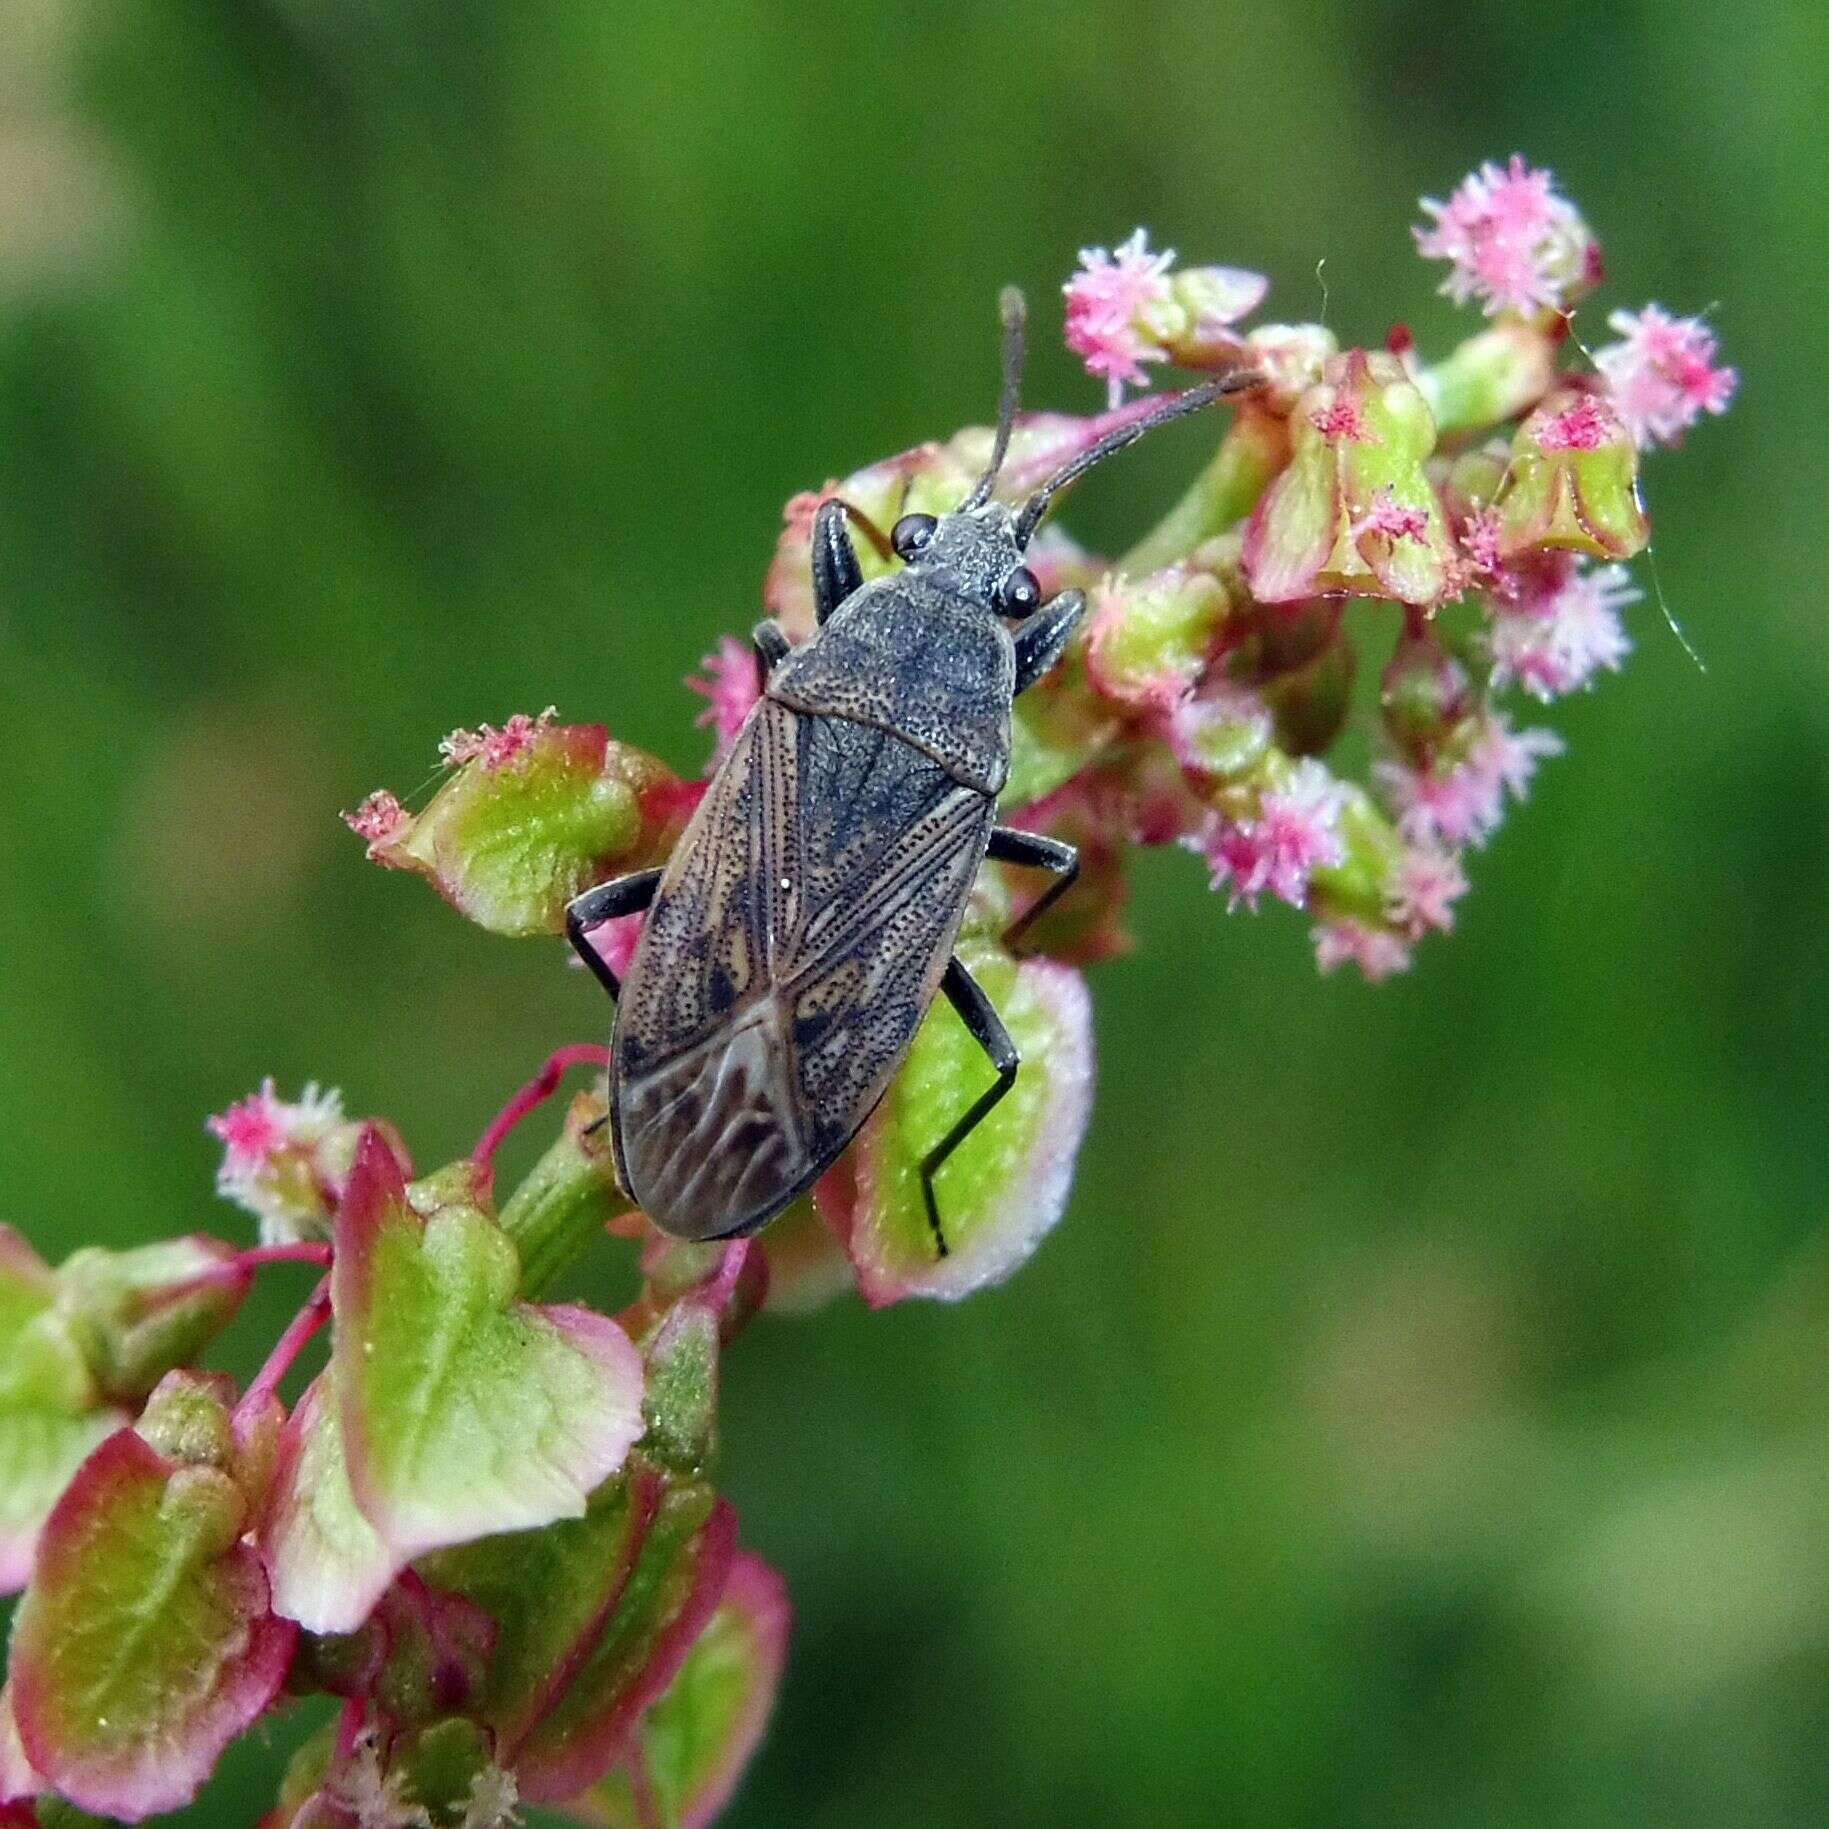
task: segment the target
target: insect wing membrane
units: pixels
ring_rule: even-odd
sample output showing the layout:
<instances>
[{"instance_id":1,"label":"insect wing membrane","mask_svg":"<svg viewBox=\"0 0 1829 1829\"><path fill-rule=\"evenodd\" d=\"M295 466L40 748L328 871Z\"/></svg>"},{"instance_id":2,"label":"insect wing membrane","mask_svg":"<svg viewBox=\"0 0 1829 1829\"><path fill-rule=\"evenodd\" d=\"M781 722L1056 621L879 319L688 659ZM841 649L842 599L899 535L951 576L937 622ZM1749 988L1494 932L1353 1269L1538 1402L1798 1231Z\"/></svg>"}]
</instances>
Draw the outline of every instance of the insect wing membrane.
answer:
<instances>
[{"instance_id":1,"label":"insect wing membrane","mask_svg":"<svg viewBox=\"0 0 1829 1829\"><path fill-rule=\"evenodd\" d=\"M893 733L847 719L806 714L765 698L745 728L694 816L662 881L624 991L615 1031L613 1107L617 1156L628 1190L659 1227L679 1237L705 1239L753 1231L829 1166L878 1102L936 990L989 832L993 802Z\"/></svg>"}]
</instances>

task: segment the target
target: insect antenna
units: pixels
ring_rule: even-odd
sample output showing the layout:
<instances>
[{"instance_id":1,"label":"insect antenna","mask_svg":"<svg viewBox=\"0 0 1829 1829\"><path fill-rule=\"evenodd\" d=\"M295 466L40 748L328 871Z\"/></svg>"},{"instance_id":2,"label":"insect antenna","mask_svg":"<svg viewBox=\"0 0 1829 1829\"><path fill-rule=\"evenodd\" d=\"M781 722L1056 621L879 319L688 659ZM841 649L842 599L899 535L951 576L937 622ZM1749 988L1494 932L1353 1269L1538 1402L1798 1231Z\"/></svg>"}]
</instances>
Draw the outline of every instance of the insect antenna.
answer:
<instances>
[{"instance_id":1,"label":"insect antenna","mask_svg":"<svg viewBox=\"0 0 1829 1829\"><path fill-rule=\"evenodd\" d=\"M1264 378L1255 371L1237 371L1168 399L1154 410L1110 432L1066 464L1036 490L1017 517L1015 535L1018 545L1025 548L1054 496L1103 460L1133 443L1158 426L1203 409L1221 398L1258 386Z\"/></svg>"},{"instance_id":2,"label":"insect antenna","mask_svg":"<svg viewBox=\"0 0 1829 1829\"><path fill-rule=\"evenodd\" d=\"M988 500L1008 450L1020 394L1025 348L1026 302L1019 288L1010 285L1000 293L999 308L1003 331L1002 346L1002 381L993 449L989 465L961 507L961 513L979 508Z\"/></svg>"}]
</instances>

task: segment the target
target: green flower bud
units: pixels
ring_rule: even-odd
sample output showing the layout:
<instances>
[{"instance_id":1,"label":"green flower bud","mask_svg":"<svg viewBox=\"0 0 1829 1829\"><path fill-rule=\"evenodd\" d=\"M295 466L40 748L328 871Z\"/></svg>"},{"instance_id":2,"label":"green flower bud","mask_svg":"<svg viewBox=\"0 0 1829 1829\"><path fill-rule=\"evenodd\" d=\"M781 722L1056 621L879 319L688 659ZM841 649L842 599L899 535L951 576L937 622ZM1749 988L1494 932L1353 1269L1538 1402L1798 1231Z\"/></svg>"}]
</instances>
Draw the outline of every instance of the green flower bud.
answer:
<instances>
[{"instance_id":1,"label":"green flower bud","mask_svg":"<svg viewBox=\"0 0 1829 1829\"><path fill-rule=\"evenodd\" d=\"M114 1400L128 1402L144 1397L167 1372L194 1359L236 1314L249 1286L252 1272L237 1263L233 1247L205 1236L191 1236L121 1251L90 1247L77 1252L57 1271L58 1304L71 1321L101 1390Z\"/></svg>"},{"instance_id":2,"label":"green flower bud","mask_svg":"<svg viewBox=\"0 0 1829 1829\"><path fill-rule=\"evenodd\" d=\"M1274 715L1276 743L1292 756L1320 755L1330 748L1345 724L1356 670L1357 649L1346 636L1343 624L1335 618L1331 637L1299 665L1275 673L1261 682L1258 691Z\"/></svg>"},{"instance_id":3,"label":"green flower bud","mask_svg":"<svg viewBox=\"0 0 1829 1829\"><path fill-rule=\"evenodd\" d=\"M1134 581L1113 575L1096 591L1087 637L1087 673L1094 687L1105 697L1136 711L1166 712L1192 689L1204 671L1232 604L1225 584L1210 571L1178 564Z\"/></svg>"},{"instance_id":4,"label":"green flower bud","mask_svg":"<svg viewBox=\"0 0 1829 1829\"><path fill-rule=\"evenodd\" d=\"M1385 728L1398 750L1418 760L1433 753L1443 740L1445 731L1472 711L1472 687L1465 667L1430 636L1402 639L1387 666L1380 682L1380 706Z\"/></svg>"},{"instance_id":5,"label":"green flower bud","mask_svg":"<svg viewBox=\"0 0 1829 1829\"><path fill-rule=\"evenodd\" d=\"M1399 359L1385 352L1351 351L1327 364L1326 380L1303 396L1290 420L1293 448L1290 463L1260 500L1246 529L1243 564L1252 593L1261 602L1278 603L1334 593L1374 596L1432 608L1455 588L1456 558L1442 507L1424 467L1436 439L1428 404Z\"/></svg>"},{"instance_id":6,"label":"green flower bud","mask_svg":"<svg viewBox=\"0 0 1829 1829\"><path fill-rule=\"evenodd\" d=\"M677 780L654 757L612 740L601 725L558 725L548 711L536 719L518 715L501 728L454 732L440 747L455 771L419 815L409 814L390 794L377 794L345 819L365 839L374 861L425 876L461 913L491 931L512 936L562 932L566 905L584 889L616 872L656 861L669 851L686 812Z\"/></svg>"},{"instance_id":7,"label":"green flower bud","mask_svg":"<svg viewBox=\"0 0 1829 1829\"><path fill-rule=\"evenodd\" d=\"M1447 359L1421 371L1415 381L1429 406L1441 435L1495 427L1513 419L1542 399L1555 379L1556 345L1540 325L1507 317L1465 340Z\"/></svg>"},{"instance_id":8,"label":"green flower bud","mask_svg":"<svg viewBox=\"0 0 1829 1829\"><path fill-rule=\"evenodd\" d=\"M237 1469L237 1449L231 1417L234 1388L227 1376L180 1369L168 1373L155 1388L135 1426L139 1434L169 1460L186 1465L211 1467L232 1474Z\"/></svg>"},{"instance_id":9,"label":"green flower bud","mask_svg":"<svg viewBox=\"0 0 1829 1829\"><path fill-rule=\"evenodd\" d=\"M1603 396L1571 385L1550 398L1525 421L1514 438L1510 475L1497 500L1499 555L1507 561L1536 550L1567 550L1607 559L1627 559L1642 550L1649 540L1649 525L1638 496L1638 448L1616 410Z\"/></svg>"}]
</instances>

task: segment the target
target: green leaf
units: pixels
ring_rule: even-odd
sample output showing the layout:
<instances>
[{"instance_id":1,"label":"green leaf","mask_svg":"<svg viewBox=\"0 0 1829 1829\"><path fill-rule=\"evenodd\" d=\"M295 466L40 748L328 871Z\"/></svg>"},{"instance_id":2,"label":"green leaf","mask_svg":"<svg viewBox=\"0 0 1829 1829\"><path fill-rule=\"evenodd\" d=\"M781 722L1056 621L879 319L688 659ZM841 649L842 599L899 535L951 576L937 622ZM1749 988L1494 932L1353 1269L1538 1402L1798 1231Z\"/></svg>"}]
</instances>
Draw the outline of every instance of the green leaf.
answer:
<instances>
[{"instance_id":1,"label":"green leaf","mask_svg":"<svg viewBox=\"0 0 1829 1829\"><path fill-rule=\"evenodd\" d=\"M998 1010L1023 1059L1013 1087L947 1162L935 1181L947 1249L942 1256L925 1210L919 1162L994 1079L993 1069L950 1005L941 1000L933 1007L887 1097L858 1139L847 1175L828 1176L819 1188L820 1201L848 1246L862 1293L876 1307L913 1295L952 1301L1009 1276L1024 1262L1063 1211L1089 1107L1092 1071L1090 1009L1083 981L1071 968L1037 958L1019 963L987 944L962 948L961 955Z\"/></svg>"},{"instance_id":2,"label":"green leaf","mask_svg":"<svg viewBox=\"0 0 1829 1829\"><path fill-rule=\"evenodd\" d=\"M687 1829L705 1829L725 1808L766 1728L785 1657L790 1610L781 1577L758 1557L746 1551L735 1556L721 1602L664 1695L651 1707L641 1726L639 1744L642 1773L660 1821ZM564 1807L567 1816L602 1829L646 1829L656 1818L640 1809L632 1769L625 1765Z\"/></svg>"},{"instance_id":3,"label":"green leaf","mask_svg":"<svg viewBox=\"0 0 1829 1829\"><path fill-rule=\"evenodd\" d=\"M584 1518L553 1523L542 1530L501 1535L427 1555L416 1567L431 1588L468 1600L495 1621L496 1635L476 1713L493 1727L505 1752L514 1750L589 1651L617 1604L659 1501L661 1482L652 1471L636 1464L627 1475L607 1482L592 1496Z\"/></svg>"},{"instance_id":4,"label":"green leaf","mask_svg":"<svg viewBox=\"0 0 1829 1829\"><path fill-rule=\"evenodd\" d=\"M681 1480L665 1482L636 1560L609 1616L564 1685L514 1751L513 1764L524 1795L534 1801L557 1802L577 1795L608 1772L640 1715L670 1684L722 1594L734 1549L735 1515L702 1481Z\"/></svg>"},{"instance_id":5,"label":"green leaf","mask_svg":"<svg viewBox=\"0 0 1829 1829\"><path fill-rule=\"evenodd\" d=\"M17 1615L9 1667L13 1705L26 1757L54 1789L85 1809L131 1821L180 1807L194 1798L223 1748L267 1708L287 1673L297 1629L269 1611L267 1582L254 1551L240 1541L247 1509L234 1480L217 1468L169 1462L132 1429L110 1436L86 1461L47 1520L32 1581Z\"/></svg>"},{"instance_id":6,"label":"green leaf","mask_svg":"<svg viewBox=\"0 0 1829 1829\"><path fill-rule=\"evenodd\" d=\"M19 1590L28 1579L39 1531L61 1493L91 1450L129 1418L105 1403L69 1317L56 1309L56 1282L51 1272L13 1229L0 1224L0 1594Z\"/></svg>"},{"instance_id":7,"label":"green leaf","mask_svg":"<svg viewBox=\"0 0 1829 1829\"><path fill-rule=\"evenodd\" d=\"M641 1362L632 1344L612 1320L580 1307L535 1307L515 1299L521 1268L513 1245L487 1212L459 1197L421 1217L408 1203L397 1163L378 1136L365 1139L339 1212L332 1290L336 1327L333 1355L345 1458L356 1505L397 1557L584 1514L589 1493L620 1467L641 1426Z\"/></svg>"},{"instance_id":8,"label":"green leaf","mask_svg":"<svg viewBox=\"0 0 1829 1829\"><path fill-rule=\"evenodd\" d=\"M513 936L562 932L566 903L615 870L647 863L669 829L672 776L653 758L612 740L600 725L559 725L541 721L512 756L499 760L481 757L459 766L417 818L408 818L370 851L378 862L423 874L466 916L492 931Z\"/></svg>"},{"instance_id":9,"label":"green leaf","mask_svg":"<svg viewBox=\"0 0 1829 1829\"><path fill-rule=\"evenodd\" d=\"M318 1633L347 1633L361 1625L405 1559L397 1557L359 1509L350 1486L344 1454L334 1367L329 1367L306 1391L282 1432L273 1498L261 1525L260 1541L272 1584L274 1611Z\"/></svg>"},{"instance_id":10,"label":"green leaf","mask_svg":"<svg viewBox=\"0 0 1829 1829\"><path fill-rule=\"evenodd\" d=\"M238 1263L234 1247L211 1237L192 1235L119 1251L90 1246L73 1254L55 1273L61 1305L72 1315L103 1391L123 1403L141 1400L166 1373L193 1361L236 1315L251 1283L253 1272Z\"/></svg>"}]
</instances>

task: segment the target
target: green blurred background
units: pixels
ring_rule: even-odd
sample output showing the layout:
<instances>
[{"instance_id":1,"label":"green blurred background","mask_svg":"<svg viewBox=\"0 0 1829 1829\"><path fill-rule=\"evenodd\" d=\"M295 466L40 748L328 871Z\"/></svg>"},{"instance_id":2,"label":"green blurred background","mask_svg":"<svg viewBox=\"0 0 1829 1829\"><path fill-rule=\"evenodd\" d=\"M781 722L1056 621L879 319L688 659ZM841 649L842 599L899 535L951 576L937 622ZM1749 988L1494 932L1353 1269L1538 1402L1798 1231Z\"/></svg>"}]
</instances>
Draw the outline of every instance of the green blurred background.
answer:
<instances>
[{"instance_id":1,"label":"green blurred background","mask_svg":"<svg viewBox=\"0 0 1829 1829\"><path fill-rule=\"evenodd\" d=\"M1647 604L1628 671L1554 714L1571 747L1477 865L1460 932L1389 986L1318 980L1297 918L1228 919L1185 855L1142 860L1132 955L1097 972L1100 1097L1070 1215L1019 1279L958 1309L838 1310L754 1329L728 1370L725 1469L749 1539L787 1570L799 1621L775 1730L730 1821L740 1824L1819 1824L1829 1812L1829 1245L1823 1226L1825 743L1825 43L1812 8L1270 0L1257 6L570 0L0 0L0 1211L48 1252L241 1221L214 1201L203 1117L259 1081L323 1079L399 1122L423 1161L452 1154L550 1045L604 1029L602 997L548 945L489 939L412 881L370 869L334 815L374 785L422 782L442 731L552 702L693 768L706 747L679 679L722 631L747 628L786 495L990 409L995 287L1019 280L1040 307L1031 402L1089 409L1097 392L1057 346L1053 297L1079 246L1146 224L1183 254L1271 272L1278 318L1327 315L1345 340L1375 340L1401 314L1437 349L1461 326L1409 249L1415 198L1514 148L1554 168L1603 236L1615 281L1600 303L1709 307L1746 382L1734 413L1648 469L1662 586L1709 664L1700 677ZM1200 435L1182 427L1087 487L1073 519L1098 545L1122 546L1194 461ZM251 1823L294 1729L237 1752L191 1824ZM277 1271L226 1346L245 1370L306 1279Z\"/></svg>"}]
</instances>

